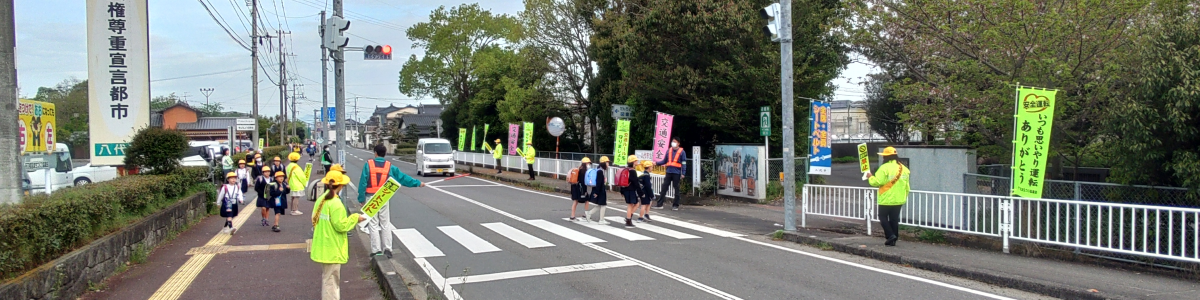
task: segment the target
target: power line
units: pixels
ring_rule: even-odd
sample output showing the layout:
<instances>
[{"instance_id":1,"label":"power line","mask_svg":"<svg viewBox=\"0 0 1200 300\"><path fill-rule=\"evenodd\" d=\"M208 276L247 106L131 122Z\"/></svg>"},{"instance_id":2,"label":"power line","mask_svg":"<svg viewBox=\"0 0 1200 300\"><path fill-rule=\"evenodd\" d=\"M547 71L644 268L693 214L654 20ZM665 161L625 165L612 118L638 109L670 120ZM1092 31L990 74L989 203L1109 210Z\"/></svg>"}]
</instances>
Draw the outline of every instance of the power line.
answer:
<instances>
[{"instance_id":1,"label":"power line","mask_svg":"<svg viewBox=\"0 0 1200 300\"><path fill-rule=\"evenodd\" d=\"M251 49L247 46L238 38L233 34L230 31L225 25L221 23L213 13L206 3L202 0L198 0L210 15L215 22L240 46L246 50L250 50Z\"/></svg>"},{"instance_id":2,"label":"power line","mask_svg":"<svg viewBox=\"0 0 1200 300\"><path fill-rule=\"evenodd\" d=\"M235 12L235 16L237 16L239 21L242 25L248 34L251 29L247 26L246 21L248 18L242 10L238 8L234 0L228 0ZM211 1L210 4L211 6ZM214 8L215 10L215 5Z\"/></svg>"},{"instance_id":3,"label":"power line","mask_svg":"<svg viewBox=\"0 0 1200 300\"><path fill-rule=\"evenodd\" d=\"M192 75L178 77L161 79L155 79L149 82L157 82L173 80L191 78L207 76L223 74L231 73L250 70L250 68L244 68L242 69L224 71L211 73Z\"/></svg>"}]
</instances>

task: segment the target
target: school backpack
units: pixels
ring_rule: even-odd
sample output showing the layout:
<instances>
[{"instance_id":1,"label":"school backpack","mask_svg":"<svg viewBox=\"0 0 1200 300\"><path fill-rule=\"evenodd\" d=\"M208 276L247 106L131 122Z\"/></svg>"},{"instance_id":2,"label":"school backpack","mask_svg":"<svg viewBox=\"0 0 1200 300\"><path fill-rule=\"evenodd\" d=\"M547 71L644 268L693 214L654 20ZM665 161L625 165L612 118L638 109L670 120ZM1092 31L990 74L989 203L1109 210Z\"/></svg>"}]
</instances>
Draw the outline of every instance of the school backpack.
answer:
<instances>
[{"instance_id":1,"label":"school backpack","mask_svg":"<svg viewBox=\"0 0 1200 300\"><path fill-rule=\"evenodd\" d=\"M570 170L567 181L571 184L578 184L579 182L579 168L575 168Z\"/></svg>"},{"instance_id":2,"label":"school backpack","mask_svg":"<svg viewBox=\"0 0 1200 300\"><path fill-rule=\"evenodd\" d=\"M585 185L591 187L595 187L597 183L598 169L594 168L588 170L585 175Z\"/></svg>"},{"instance_id":3,"label":"school backpack","mask_svg":"<svg viewBox=\"0 0 1200 300\"><path fill-rule=\"evenodd\" d=\"M630 178L629 177L629 173L632 172L632 169L626 169L616 173L615 184L620 187L628 187L630 183L629 182Z\"/></svg>"}]
</instances>

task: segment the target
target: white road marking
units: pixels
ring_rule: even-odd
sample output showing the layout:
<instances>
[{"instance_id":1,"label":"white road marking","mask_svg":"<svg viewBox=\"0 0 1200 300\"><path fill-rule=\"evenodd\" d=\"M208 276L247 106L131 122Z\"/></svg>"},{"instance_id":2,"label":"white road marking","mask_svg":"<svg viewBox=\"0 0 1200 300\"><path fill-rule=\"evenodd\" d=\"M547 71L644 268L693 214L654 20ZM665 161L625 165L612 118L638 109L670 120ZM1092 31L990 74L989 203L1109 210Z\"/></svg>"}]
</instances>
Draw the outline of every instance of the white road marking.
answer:
<instances>
[{"instance_id":1,"label":"white road marking","mask_svg":"<svg viewBox=\"0 0 1200 300\"><path fill-rule=\"evenodd\" d=\"M1013 299L1007 297L975 290L942 282L938 281L878 268L834 258L819 255L768 243L749 239L744 237L732 237L735 239L750 243L769 247L789 252L837 263L904 278L926 283L965 292L982 296L994 299Z\"/></svg>"},{"instance_id":2,"label":"white road marking","mask_svg":"<svg viewBox=\"0 0 1200 300\"><path fill-rule=\"evenodd\" d=\"M613 226L599 224L590 222L570 222L574 223L612 235L631 241L648 240L654 240L653 238L642 235L625 230L612 227ZM563 218L564 221L569 221L569 218Z\"/></svg>"},{"instance_id":3,"label":"white road marking","mask_svg":"<svg viewBox=\"0 0 1200 300\"><path fill-rule=\"evenodd\" d=\"M492 281L555 274L592 270L596 270L639 265L631 261L623 260L617 261L572 265L556 267L532 269L497 273L446 278L447 285L485 282Z\"/></svg>"},{"instance_id":4,"label":"white road marking","mask_svg":"<svg viewBox=\"0 0 1200 300\"><path fill-rule=\"evenodd\" d=\"M456 187L498 187L501 185L439 185L435 187L441 188Z\"/></svg>"},{"instance_id":5,"label":"white road marking","mask_svg":"<svg viewBox=\"0 0 1200 300\"><path fill-rule=\"evenodd\" d=\"M529 248L552 247L555 245L546 241L524 232L517 229L504 223L496 222L498 223L486 223L481 225L505 237Z\"/></svg>"},{"instance_id":6,"label":"white road marking","mask_svg":"<svg viewBox=\"0 0 1200 300\"><path fill-rule=\"evenodd\" d=\"M706 226L676 220L659 215L659 216L654 217L653 221L680 227L724 237L742 237L744 235L718 229Z\"/></svg>"},{"instance_id":7,"label":"white road marking","mask_svg":"<svg viewBox=\"0 0 1200 300\"><path fill-rule=\"evenodd\" d=\"M696 239L701 237L682 232L653 225L646 223L639 223L635 224L635 228L643 229L652 232L668 236L673 238L680 239ZM622 222L625 220L620 217L607 217L606 219L612 222Z\"/></svg>"},{"instance_id":8,"label":"white road marking","mask_svg":"<svg viewBox=\"0 0 1200 300\"><path fill-rule=\"evenodd\" d=\"M531 220L523 221L528 224L542 229L568 239L581 243L597 243L606 242L603 240L574 230L543 220Z\"/></svg>"},{"instance_id":9,"label":"white road marking","mask_svg":"<svg viewBox=\"0 0 1200 300\"><path fill-rule=\"evenodd\" d=\"M641 261L609 249L588 243L582 245L613 256L620 259L633 262L647 269L660 274L718 297L722 299L728 299L732 300L736 299L740 300L741 298L735 296L703 284L683 276L647 263Z\"/></svg>"},{"instance_id":10,"label":"white road marking","mask_svg":"<svg viewBox=\"0 0 1200 300\"><path fill-rule=\"evenodd\" d=\"M442 226L437 228L473 253L499 252L501 250L485 240L459 226Z\"/></svg>"},{"instance_id":11,"label":"white road marking","mask_svg":"<svg viewBox=\"0 0 1200 300\"><path fill-rule=\"evenodd\" d=\"M426 187L455 197L474 204L502 215L519 221L525 222L524 219L501 210L495 208L490 206L468 198L462 196L454 193L443 190L437 187L427 185Z\"/></svg>"},{"instance_id":12,"label":"white road marking","mask_svg":"<svg viewBox=\"0 0 1200 300\"><path fill-rule=\"evenodd\" d=\"M451 300L461 300L463 299L458 293L453 290L453 287L446 283L446 279L426 260L418 257L414 259L416 262L442 292L446 299Z\"/></svg>"},{"instance_id":13,"label":"white road marking","mask_svg":"<svg viewBox=\"0 0 1200 300\"><path fill-rule=\"evenodd\" d=\"M420 232L412 228L392 230L394 234L401 242L416 258L435 257L440 257L444 256L444 253L423 236Z\"/></svg>"}]
</instances>

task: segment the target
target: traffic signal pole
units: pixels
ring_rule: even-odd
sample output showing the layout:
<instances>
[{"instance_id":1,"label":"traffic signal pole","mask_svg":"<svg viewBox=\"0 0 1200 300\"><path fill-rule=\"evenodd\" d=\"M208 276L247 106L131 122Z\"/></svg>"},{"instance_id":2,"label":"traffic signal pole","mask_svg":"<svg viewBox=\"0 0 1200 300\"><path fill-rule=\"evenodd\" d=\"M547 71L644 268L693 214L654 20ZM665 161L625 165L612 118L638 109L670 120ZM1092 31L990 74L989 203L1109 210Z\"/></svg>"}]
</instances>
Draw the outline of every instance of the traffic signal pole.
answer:
<instances>
[{"instance_id":1,"label":"traffic signal pole","mask_svg":"<svg viewBox=\"0 0 1200 300\"><path fill-rule=\"evenodd\" d=\"M346 140L345 119L345 110L344 67L344 49L338 48L333 51L335 86L335 120L337 128L336 142L337 157L335 158L338 163L345 163ZM333 16L340 18L343 17L343 0L333 0Z\"/></svg>"},{"instance_id":2,"label":"traffic signal pole","mask_svg":"<svg viewBox=\"0 0 1200 300\"><path fill-rule=\"evenodd\" d=\"M793 90L792 20L791 0L780 0L780 17L779 28L781 59L781 87L783 144L782 148L784 164L785 179L783 183L784 191L784 230L789 231L796 231L796 197L795 146L795 132Z\"/></svg>"},{"instance_id":3,"label":"traffic signal pole","mask_svg":"<svg viewBox=\"0 0 1200 300\"><path fill-rule=\"evenodd\" d=\"M10 0L0 1L0 100L2 109L0 111L0 134L0 169L11 171L0 172L0 203L16 203L21 201L22 197L20 173L24 171L19 158L18 132L17 87L17 72L15 68L15 34L14 1Z\"/></svg>"},{"instance_id":4,"label":"traffic signal pole","mask_svg":"<svg viewBox=\"0 0 1200 300\"><path fill-rule=\"evenodd\" d=\"M321 43L321 50L322 56L321 60L322 64L322 109L320 113L323 136L321 137L326 141L330 141L330 128L328 128L329 121L328 118L328 82L328 52L325 43ZM324 37L326 23L326 12L321 10L320 14L321 26L319 30L322 37Z\"/></svg>"},{"instance_id":5,"label":"traffic signal pole","mask_svg":"<svg viewBox=\"0 0 1200 300\"><path fill-rule=\"evenodd\" d=\"M257 126L263 126L263 124L257 124L259 114L258 83L258 42L258 38L257 31L258 27L257 10L257 0L250 0L251 6L251 17L252 29L251 36L252 70L252 116L255 120ZM256 144L259 139L259 132L256 127L252 132L251 143L255 149L261 146Z\"/></svg>"}]
</instances>

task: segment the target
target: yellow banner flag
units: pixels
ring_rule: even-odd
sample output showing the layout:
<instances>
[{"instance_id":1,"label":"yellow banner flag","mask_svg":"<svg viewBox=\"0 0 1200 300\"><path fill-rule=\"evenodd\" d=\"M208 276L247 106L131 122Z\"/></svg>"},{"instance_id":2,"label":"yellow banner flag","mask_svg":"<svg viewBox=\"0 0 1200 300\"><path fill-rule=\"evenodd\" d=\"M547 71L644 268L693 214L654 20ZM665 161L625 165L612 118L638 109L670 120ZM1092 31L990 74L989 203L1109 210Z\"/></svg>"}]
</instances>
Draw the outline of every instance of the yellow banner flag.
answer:
<instances>
[{"instance_id":1,"label":"yellow banner flag","mask_svg":"<svg viewBox=\"0 0 1200 300\"><path fill-rule=\"evenodd\" d=\"M305 174L307 174L307 178L311 179L312 177L313 179L312 168L312 163L306 163L304 170Z\"/></svg>"},{"instance_id":2,"label":"yellow banner flag","mask_svg":"<svg viewBox=\"0 0 1200 300\"><path fill-rule=\"evenodd\" d=\"M362 211L367 217L372 218L380 211L385 204L389 202L391 198L401 185L394 179L390 177L369 200L362 206Z\"/></svg>"}]
</instances>

